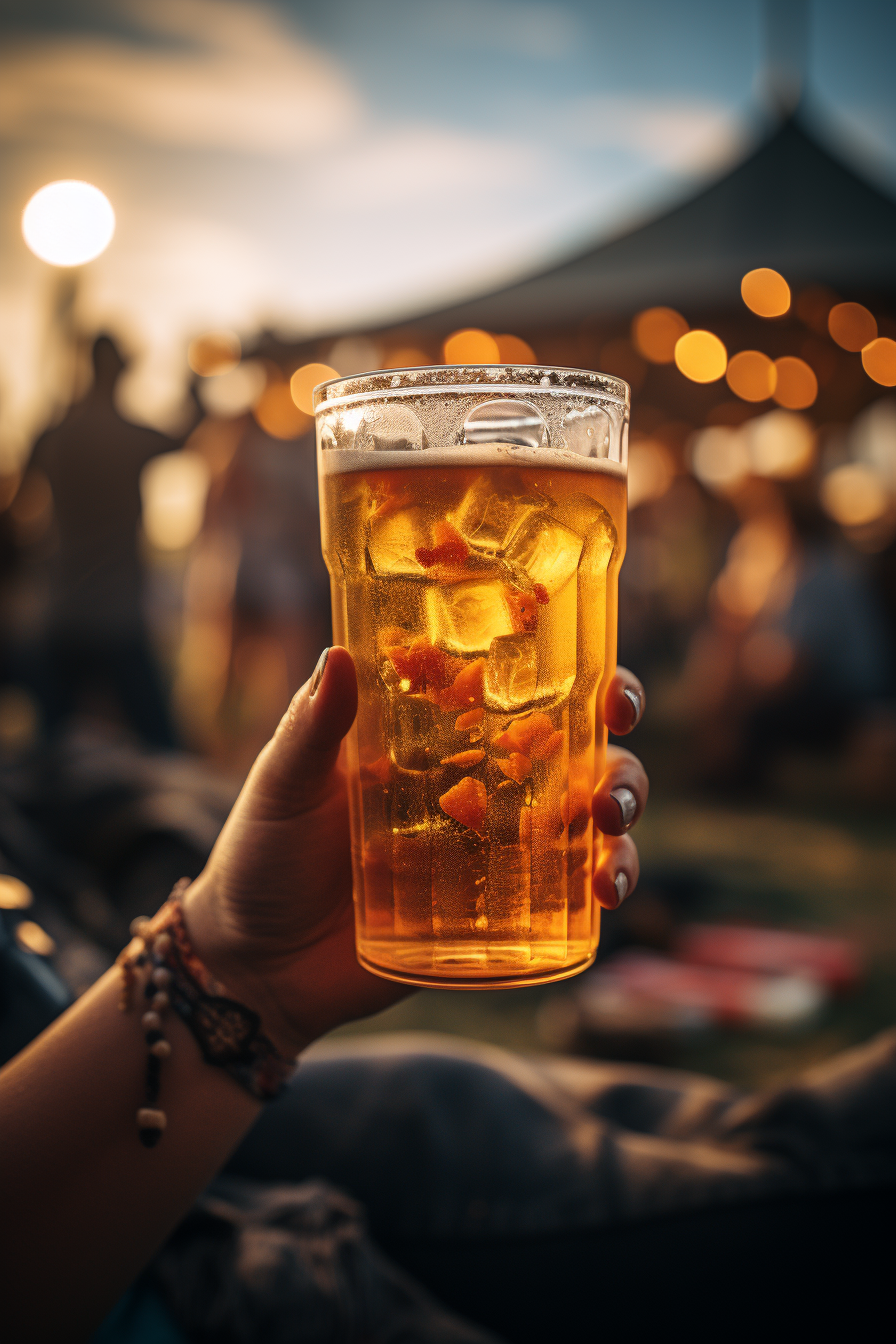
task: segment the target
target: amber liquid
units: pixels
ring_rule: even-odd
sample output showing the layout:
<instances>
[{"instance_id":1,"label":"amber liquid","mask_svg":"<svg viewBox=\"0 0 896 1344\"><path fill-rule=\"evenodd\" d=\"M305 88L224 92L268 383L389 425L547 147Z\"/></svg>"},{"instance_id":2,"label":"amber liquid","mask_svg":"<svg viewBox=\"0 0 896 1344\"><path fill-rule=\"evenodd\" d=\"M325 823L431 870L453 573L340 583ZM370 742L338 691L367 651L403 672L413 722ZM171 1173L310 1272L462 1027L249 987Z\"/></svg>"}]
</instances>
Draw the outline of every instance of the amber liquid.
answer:
<instances>
[{"instance_id":1,"label":"amber liquid","mask_svg":"<svg viewBox=\"0 0 896 1344\"><path fill-rule=\"evenodd\" d=\"M615 667L617 577L625 539L625 480L618 472L507 465L438 464L322 475L324 552L331 578L335 638L352 652L358 671L361 708L348 745L358 959L376 973L409 983L484 988L551 980L575 973L592 961L599 937L599 910L591 894L593 842L592 793L603 767L607 732L600 716L605 686Z\"/></svg>"}]
</instances>

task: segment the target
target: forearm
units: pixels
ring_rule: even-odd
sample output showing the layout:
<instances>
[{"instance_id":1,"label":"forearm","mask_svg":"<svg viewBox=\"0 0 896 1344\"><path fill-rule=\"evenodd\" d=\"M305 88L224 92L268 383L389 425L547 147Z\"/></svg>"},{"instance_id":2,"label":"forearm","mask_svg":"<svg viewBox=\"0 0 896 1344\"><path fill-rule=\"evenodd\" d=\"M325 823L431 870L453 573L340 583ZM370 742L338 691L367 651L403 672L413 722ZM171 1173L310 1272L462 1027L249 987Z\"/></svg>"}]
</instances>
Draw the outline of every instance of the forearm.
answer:
<instances>
[{"instance_id":1,"label":"forearm","mask_svg":"<svg viewBox=\"0 0 896 1344\"><path fill-rule=\"evenodd\" d=\"M191 1033L173 1012L166 1016L165 1031L173 1050L163 1066L159 1104L169 1120L160 1144L148 1150L138 1141L136 1112L144 1102L146 1046L138 1012L118 1011L119 973L112 970L47 1031L0 1072L0 1158L3 1243L2 1264L4 1316L28 1322L20 1337L33 1341L87 1338L247 1132L261 1105L224 1071L204 1063Z\"/></svg>"}]
</instances>

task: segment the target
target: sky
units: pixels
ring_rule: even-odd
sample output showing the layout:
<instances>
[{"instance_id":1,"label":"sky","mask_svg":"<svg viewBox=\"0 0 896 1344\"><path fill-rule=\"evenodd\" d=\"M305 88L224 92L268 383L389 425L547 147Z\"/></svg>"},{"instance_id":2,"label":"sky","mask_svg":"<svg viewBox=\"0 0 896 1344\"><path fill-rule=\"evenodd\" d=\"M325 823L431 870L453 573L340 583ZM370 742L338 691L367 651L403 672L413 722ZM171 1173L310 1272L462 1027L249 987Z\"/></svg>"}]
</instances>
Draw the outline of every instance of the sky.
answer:
<instances>
[{"instance_id":1,"label":"sky","mask_svg":"<svg viewBox=\"0 0 896 1344\"><path fill-rule=\"evenodd\" d=\"M743 156L763 130L764 11L758 0L562 0L561 4L496 0L5 0L0 7L0 456L16 457L45 412L56 370L46 312L60 275L29 255L20 234L21 210L34 190L57 177L85 178L106 191L117 213L117 231L109 250L78 277L77 314L85 327L117 329L138 356L128 387L132 413L155 423L171 423L183 392L185 343L197 332L216 327L234 328L247 339L265 325L290 336L313 335L401 319L530 273L656 213ZM891 71L896 45L896 6L864 0L813 0L806 70L810 105L829 139L896 194L896 92Z\"/></svg>"}]
</instances>

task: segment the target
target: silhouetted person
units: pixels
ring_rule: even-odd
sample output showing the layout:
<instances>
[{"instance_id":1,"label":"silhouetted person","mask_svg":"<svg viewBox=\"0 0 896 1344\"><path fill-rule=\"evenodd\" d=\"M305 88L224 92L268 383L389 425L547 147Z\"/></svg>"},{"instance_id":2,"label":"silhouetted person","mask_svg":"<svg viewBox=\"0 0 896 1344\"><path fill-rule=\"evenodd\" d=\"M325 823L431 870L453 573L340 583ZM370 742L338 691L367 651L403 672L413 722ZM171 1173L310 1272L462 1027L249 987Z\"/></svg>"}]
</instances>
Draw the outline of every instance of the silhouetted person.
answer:
<instances>
[{"instance_id":1,"label":"silhouetted person","mask_svg":"<svg viewBox=\"0 0 896 1344\"><path fill-rule=\"evenodd\" d=\"M113 340L101 335L93 345L94 384L86 397L70 409L60 424L44 433L35 445L30 468L44 473L52 489L56 543L51 561L50 598L39 693L49 734L57 732L76 710L111 695L124 719L148 746L173 747L174 736L160 675L146 632L142 607L142 573L138 550L138 530L141 514L139 476L147 460L176 446L162 434L127 422L116 410L113 399L116 382L126 366Z\"/></svg>"}]
</instances>

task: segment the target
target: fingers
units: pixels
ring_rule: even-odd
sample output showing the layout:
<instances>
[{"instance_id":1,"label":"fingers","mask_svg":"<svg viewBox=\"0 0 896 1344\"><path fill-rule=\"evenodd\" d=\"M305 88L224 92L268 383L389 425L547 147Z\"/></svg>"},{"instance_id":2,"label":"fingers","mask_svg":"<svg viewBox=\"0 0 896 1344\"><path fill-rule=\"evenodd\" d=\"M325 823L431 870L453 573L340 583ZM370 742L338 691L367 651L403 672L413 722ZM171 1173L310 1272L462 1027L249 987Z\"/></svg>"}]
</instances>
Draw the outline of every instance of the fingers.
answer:
<instances>
[{"instance_id":1,"label":"fingers","mask_svg":"<svg viewBox=\"0 0 896 1344\"><path fill-rule=\"evenodd\" d=\"M316 805L332 786L332 772L338 758L342 741L354 721L357 708L357 681L353 661L346 649L336 646L324 651L311 678L296 694L273 736L256 761L247 784L268 815L304 811Z\"/></svg>"},{"instance_id":2,"label":"fingers","mask_svg":"<svg viewBox=\"0 0 896 1344\"><path fill-rule=\"evenodd\" d=\"M636 886L639 875L639 860L636 846L629 835L616 836L605 836L593 876L593 887L594 897L601 906L609 910L614 910L629 896Z\"/></svg>"},{"instance_id":3,"label":"fingers","mask_svg":"<svg viewBox=\"0 0 896 1344\"><path fill-rule=\"evenodd\" d=\"M607 768L595 790L592 802L592 812L597 828L606 835L618 836L628 831L641 816L648 797L649 783L645 772L639 760L630 751L612 745L607 748Z\"/></svg>"},{"instance_id":4,"label":"fingers","mask_svg":"<svg viewBox=\"0 0 896 1344\"><path fill-rule=\"evenodd\" d=\"M611 733L618 736L627 734L637 725L643 714L645 703L645 695L643 687L639 680L626 668L618 667L607 691L604 704L605 721Z\"/></svg>"}]
</instances>

